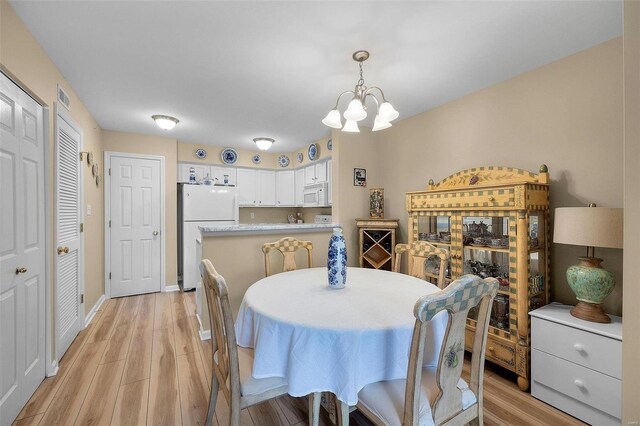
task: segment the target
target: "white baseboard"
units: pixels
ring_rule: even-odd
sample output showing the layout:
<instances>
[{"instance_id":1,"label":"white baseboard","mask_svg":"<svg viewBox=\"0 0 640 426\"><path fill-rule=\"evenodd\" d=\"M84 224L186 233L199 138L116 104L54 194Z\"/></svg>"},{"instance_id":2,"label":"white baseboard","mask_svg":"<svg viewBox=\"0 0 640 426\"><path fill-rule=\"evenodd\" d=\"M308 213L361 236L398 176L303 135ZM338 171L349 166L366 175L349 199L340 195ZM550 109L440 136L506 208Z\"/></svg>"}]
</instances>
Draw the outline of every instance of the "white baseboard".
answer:
<instances>
[{"instance_id":1,"label":"white baseboard","mask_svg":"<svg viewBox=\"0 0 640 426\"><path fill-rule=\"evenodd\" d=\"M165 286L164 292L173 292L180 291L180 289L178 285L176 284L174 285L169 285Z\"/></svg>"},{"instance_id":2,"label":"white baseboard","mask_svg":"<svg viewBox=\"0 0 640 426\"><path fill-rule=\"evenodd\" d=\"M196 317L198 321L199 325L199 330L198 332L201 340L207 340L211 339L211 331L209 330L204 330L203 328L201 319L199 314L196 313Z\"/></svg>"},{"instance_id":3,"label":"white baseboard","mask_svg":"<svg viewBox=\"0 0 640 426\"><path fill-rule=\"evenodd\" d=\"M85 327L89 325L97 312L106 299L105 295L104 294L100 296L100 297L96 303L92 308L89 313L85 318Z\"/></svg>"},{"instance_id":4,"label":"white baseboard","mask_svg":"<svg viewBox=\"0 0 640 426\"><path fill-rule=\"evenodd\" d=\"M55 361L52 361L49 367L49 368L46 369L46 375L47 377L51 377L56 375L59 369L59 368L57 360L53 360Z\"/></svg>"}]
</instances>

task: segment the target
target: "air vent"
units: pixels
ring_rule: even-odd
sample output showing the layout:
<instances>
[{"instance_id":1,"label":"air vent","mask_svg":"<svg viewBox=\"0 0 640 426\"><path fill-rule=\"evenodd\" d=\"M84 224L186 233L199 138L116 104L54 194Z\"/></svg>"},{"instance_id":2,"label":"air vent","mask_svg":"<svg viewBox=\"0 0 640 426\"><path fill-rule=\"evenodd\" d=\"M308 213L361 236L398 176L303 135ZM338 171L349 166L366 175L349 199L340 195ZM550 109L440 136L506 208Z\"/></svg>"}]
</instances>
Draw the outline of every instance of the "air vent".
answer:
<instances>
[{"instance_id":1,"label":"air vent","mask_svg":"<svg viewBox=\"0 0 640 426\"><path fill-rule=\"evenodd\" d=\"M70 99L69 97L62 87L58 84L57 87L57 91L58 95L57 97L59 102L66 107L66 109L70 110Z\"/></svg>"}]
</instances>

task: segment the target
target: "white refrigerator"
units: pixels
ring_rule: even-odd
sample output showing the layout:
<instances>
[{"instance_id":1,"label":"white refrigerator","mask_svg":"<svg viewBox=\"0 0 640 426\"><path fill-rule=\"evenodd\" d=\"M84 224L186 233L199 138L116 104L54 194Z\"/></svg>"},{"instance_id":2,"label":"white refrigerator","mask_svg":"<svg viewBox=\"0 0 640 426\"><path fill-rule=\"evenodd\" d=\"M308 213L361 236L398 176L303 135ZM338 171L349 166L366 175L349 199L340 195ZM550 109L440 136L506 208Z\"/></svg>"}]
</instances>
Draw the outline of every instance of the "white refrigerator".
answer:
<instances>
[{"instance_id":1,"label":"white refrigerator","mask_svg":"<svg viewBox=\"0 0 640 426\"><path fill-rule=\"evenodd\" d=\"M239 219L239 212L237 188L233 186L222 186L200 185L178 184L178 284L183 291L194 289L200 281L199 265L200 259L197 258L197 241L201 238L198 226L208 226L237 224Z\"/></svg>"}]
</instances>

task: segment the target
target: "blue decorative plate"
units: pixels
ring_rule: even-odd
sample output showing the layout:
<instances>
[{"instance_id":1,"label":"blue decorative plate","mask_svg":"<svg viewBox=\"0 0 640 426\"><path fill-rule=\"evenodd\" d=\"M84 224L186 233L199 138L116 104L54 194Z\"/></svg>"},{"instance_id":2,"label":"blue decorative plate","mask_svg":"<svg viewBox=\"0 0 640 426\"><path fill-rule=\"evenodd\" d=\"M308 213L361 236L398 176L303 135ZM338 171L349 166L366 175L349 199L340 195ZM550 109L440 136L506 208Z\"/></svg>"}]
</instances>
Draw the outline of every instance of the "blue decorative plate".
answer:
<instances>
[{"instance_id":1,"label":"blue decorative plate","mask_svg":"<svg viewBox=\"0 0 640 426\"><path fill-rule=\"evenodd\" d=\"M289 157L285 155L280 155L278 158L278 163L280 166L281 167L286 167L289 165L290 161Z\"/></svg>"},{"instance_id":2,"label":"blue decorative plate","mask_svg":"<svg viewBox=\"0 0 640 426\"><path fill-rule=\"evenodd\" d=\"M196 158L203 159L207 157L207 153L205 149L201 148L200 148L195 151Z\"/></svg>"},{"instance_id":3,"label":"blue decorative plate","mask_svg":"<svg viewBox=\"0 0 640 426\"><path fill-rule=\"evenodd\" d=\"M327 148L330 152L332 149L332 139L329 139L327 142Z\"/></svg>"},{"instance_id":4,"label":"blue decorative plate","mask_svg":"<svg viewBox=\"0 0 640 426\"><path fill-rule=\"evenodd\" d=\"M298 163L302 163L303 161L303 153L298 153L297 155L297 159Z\"/></svg>"},{"instance_id":5,"label":"blue decorative plate","mask_svg":"<svg viewBox=\"0 0 640 426\"><path fill-rule=\"evenodd\" d=\"M255 164L260 164L262 159L260 154L256 154L252 156L252 162Z\"/></svg>"},{"instance_id":6,"label":"blue decorative plate","mask_svg":"<svg viewBox=\"0 0 640 426\"><path fill-rule=\"evenodd\" d=\"M318 151L318 149L317 144L313 143L311 143L308 148L308 156L309 160L314 161L317 159Z\"/></svg>"},{"instance_id":7,"label":"blue decorative plate","mask_svg":"<svg viewBox=\"0 0 640 426\"><path fill-rule=\"evenodd\" d=\"M234 149L230 148L225 148L221 153L221 161L224 163L228 165L232 165L236 163L238 159L238 155L236 151Z\"/></svg>"}]
</instances>

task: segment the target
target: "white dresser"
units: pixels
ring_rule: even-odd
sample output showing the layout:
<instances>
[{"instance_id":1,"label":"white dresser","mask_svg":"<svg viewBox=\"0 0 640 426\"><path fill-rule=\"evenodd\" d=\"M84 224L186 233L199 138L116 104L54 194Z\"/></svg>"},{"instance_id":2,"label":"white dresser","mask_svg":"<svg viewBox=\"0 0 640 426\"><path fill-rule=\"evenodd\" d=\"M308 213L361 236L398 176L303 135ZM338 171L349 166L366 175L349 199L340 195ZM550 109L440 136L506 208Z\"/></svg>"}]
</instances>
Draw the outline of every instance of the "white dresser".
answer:
<instances>
[{"instance_id":1,"label":"white dresser","mask_svg":"<svg viewBox=\"0 0 640 426\"><path fill-rule=\"evenodd\" d=\"M590 424L601 426L621 424L622 368L622 318L611 315L612 323L602 324L581 320L570 315L571 306L552 303L530 313L532 318L531 333L532 354L531 359L531 393L535 397Z\"/></svg>"}]
</instances>

